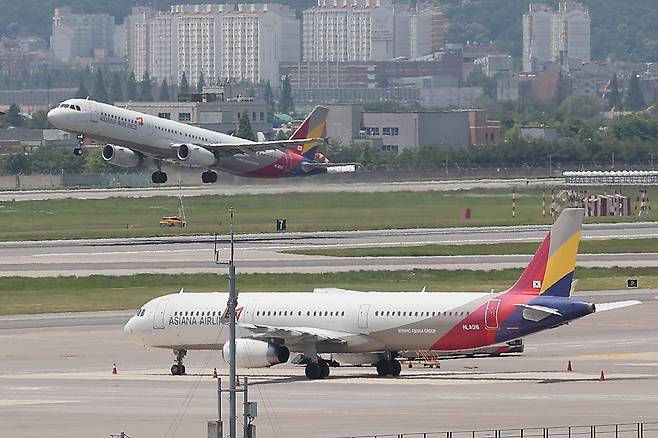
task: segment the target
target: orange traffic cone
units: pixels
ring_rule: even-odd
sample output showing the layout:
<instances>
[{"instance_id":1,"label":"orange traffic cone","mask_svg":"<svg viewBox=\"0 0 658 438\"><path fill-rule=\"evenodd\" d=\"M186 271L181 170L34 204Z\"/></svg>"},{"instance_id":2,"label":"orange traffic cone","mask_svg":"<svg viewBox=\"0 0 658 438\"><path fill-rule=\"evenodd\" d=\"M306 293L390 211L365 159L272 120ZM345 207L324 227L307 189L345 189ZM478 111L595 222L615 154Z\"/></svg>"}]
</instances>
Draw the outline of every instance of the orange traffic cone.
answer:
<instances>
[{"instance_id":1,"label":"orange traffic cone","mask_svg":"<svg viewBox=\"0 0 658 438\"><path fill-rule=\"evenodd\" d=\"M569 359L567 369L568 372L572 372L573 370L571 361Z\"/></svg>"},{"instance_id":2,"label":"orange traffic cone","mask_svg":"<svg viewBox=\"0 0 658 438\"><path fill-rule=\"evenodd\" d=\"M215 367L213 370L213 378L218 378L218 375L217 370Z\"/></svg>"},{"instance_id":3,"label":"orange traffic cone","mask_svg":"<svg viewBox=\"0 0 658 438\"><path fill-rule=\"evenodd\" d=\"M116 364L113 364L112 370L112 374L115 375L117 374L117 369Z\"/></svg>"},{"instance_id":4,"label":"orange traffic cone","mask_svg":"<svg viewBox=\"0 0 658 438\"><path fill-rule=\"evenodd\" d=\"M606 380L604 373L604 372L602 369L599 380L600 381L602 382Z\"/></svg>"}]
</instances>

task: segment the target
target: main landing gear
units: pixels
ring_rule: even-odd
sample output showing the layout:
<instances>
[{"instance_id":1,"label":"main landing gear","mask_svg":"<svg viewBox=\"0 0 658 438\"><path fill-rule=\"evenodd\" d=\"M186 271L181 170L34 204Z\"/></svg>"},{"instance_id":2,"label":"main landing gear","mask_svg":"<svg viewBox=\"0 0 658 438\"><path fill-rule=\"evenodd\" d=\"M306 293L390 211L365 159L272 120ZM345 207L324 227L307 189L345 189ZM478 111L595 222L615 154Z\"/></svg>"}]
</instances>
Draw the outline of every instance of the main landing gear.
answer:
<instances>
[{"instance_id":1,"label":"main landing gear","mask_svg":"<svg viewBox=\"0 0 658 438\"><path fill-rule=\"evenodd\" d=\"M319 379L323 379L329 376L330 372L330 367L324 360L320 359L315 362L309 362L306 366L305 370L305 374L308 379L312 380Z\"/></svg>"},{"instance_id":2,"label":"main landing gear","mask_svg":"<svg viewBox=\"0 0 658 438\"><path fill-rule=\"evenodd\" d=\"M400 375L401 371L401 365L399 361L395 359L394 354L389 354L389 356L383 358L378 362L374 365L376 369L379 376L391 376L396 377Z\"/></svg>"},{"instance_id":3,"label":"main landing gear","mask_svg":"<svg viewBox=\"0 0 658 438\"><path fill-rule=\"evenodd\" d=\"M216 172L211 170L209 170L203 172L201 178L203 183L213 183L217 182L218 177Z\"/></svg>"},{"instance_id":4,"label":"main landing gear","mask_svg":"<svg viewBox=\"0 0 658 438\"><path fill-rule=\"evenodd\" d=\"M156 184L162 184L167 182L167 175L166 173L159 170L152 173L152 182Z\"/></svg>"},{"instance_id":5,"label":"main landing gear","mask_svg":"<svg viewBox=\"0 0 658 438\"><path fill-rule=\"evenodd\" d=\"M77 134L78 144L79 144L77 148L76 146L73 151L74 155L79 156L83 155L83 151L82 147L84 142L84 136L83 134L79 134L78 136Z\"/></svg>"},{"instance_id":6,"label":"main landing gear","mask_svg":"<svg viewBox=\"0 0 658 438\"><path fill-rule=\"evenodd\" d=\"M172 350L176 358L175 359L176 363L171 367L171 371L172 375L185 375L185 367L183 364L183 360L187 353L187 350Z\"/></svg>"}]
</instances>

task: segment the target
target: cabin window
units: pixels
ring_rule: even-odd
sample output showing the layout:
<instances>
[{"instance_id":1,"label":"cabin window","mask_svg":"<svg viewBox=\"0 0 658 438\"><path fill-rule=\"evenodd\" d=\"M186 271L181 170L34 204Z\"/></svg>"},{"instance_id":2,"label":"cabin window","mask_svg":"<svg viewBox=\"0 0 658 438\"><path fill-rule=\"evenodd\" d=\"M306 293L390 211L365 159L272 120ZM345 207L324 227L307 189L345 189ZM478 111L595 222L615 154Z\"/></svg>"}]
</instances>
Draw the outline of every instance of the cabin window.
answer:
<instances>
[{"instance_id":1,"label":"cabin window","mask_svg":"<svg viewBox=\"0 0 658 438\"><path fill-rule=\"evenodd\" d=\"M313 314L313 316L316 316L316 313L318 312L314 311Z\"/></svg>"},{"instance_id":2,"label":"cabin window","mask_svg":"<svg viewBox=\"0 0 658 438\"><path fill-rule=\"evenodd\" d=\"M420 314L417 312L416 311L414 316L416 316L416 317Z\"/></svg>"},{"instance_id":3,"label":"cabin window","mask_svg":"<svg viewBox=\"0 0 658 438\"><path fill-rule=\"evenodd\" d=\"M328 312L326 310L324 313L324 316L328 316Z\"/></svg>"},{"instance_id":4,"label":"cabin window","mask_svg":"<svg viewBox=\"0 0 658 438\"><path fill-rule=\"evenodd\" d=\"M302 312L300 311L298 311L298 316L301 316L302 314Z\"/></svg>"},{"instance_id":5,"label":"cabin window","mask_svg":"<svg viewBox=\"0 0 658 438\"><path fill-rule=\"evenodd\" d=\"M374 315L377 316L378 316L378 311L375 311Z\"/></svg>"},{"instance_id":6,"label":"cabin window","mask_svg":"<svg viewBox=\"0 0 658 438\"><path fill-rule=\"evenodd\" d=\"M343 310L341 313L341 316L344 316L345 314L345 313Z\"/></svg>"}]
</instances>

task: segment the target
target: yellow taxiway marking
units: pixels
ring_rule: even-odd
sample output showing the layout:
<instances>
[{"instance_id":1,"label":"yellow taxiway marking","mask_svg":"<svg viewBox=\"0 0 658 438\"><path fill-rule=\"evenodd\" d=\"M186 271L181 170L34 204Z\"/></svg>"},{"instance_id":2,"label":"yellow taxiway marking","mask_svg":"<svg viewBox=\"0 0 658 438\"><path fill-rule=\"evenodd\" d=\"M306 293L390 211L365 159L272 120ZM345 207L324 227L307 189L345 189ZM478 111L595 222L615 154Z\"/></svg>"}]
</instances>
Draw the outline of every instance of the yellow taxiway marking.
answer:
<instances>
[{"instance_id":1,"label":"yellow taxiway marking","mask_svg":"<svg viewBox=\"0 0 658 438\"><path fill-rule=\"evenodd\" d=\"M609 359L630 359L643 360L654 359L658 358L658 352L646 352L642 353L629 353L607 354L601 354L583 355L579 357L584 360Z\"/></svg>"}]
</instances>

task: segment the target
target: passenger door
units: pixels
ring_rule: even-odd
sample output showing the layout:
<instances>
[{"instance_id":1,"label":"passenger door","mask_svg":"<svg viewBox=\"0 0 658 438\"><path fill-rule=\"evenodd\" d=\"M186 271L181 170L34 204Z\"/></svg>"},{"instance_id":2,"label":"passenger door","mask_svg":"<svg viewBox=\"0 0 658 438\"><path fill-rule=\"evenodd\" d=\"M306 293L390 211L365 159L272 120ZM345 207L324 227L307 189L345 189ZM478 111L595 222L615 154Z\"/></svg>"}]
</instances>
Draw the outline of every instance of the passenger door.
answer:
<instances>
[{"instance_id":1,"label":"passenger door","mask_svg":"<svg viewBox=\"0 0 658 438\"><path fill-rule=\"evenodd\" d=\"M165 299L163 299L158 302L154 316L153 323L153 329L164 329L165 327L166 310L168 302L169 301Z\"/></svg>"},{"instance_id":2,"label":"passenger door","mask_svg":"<svg viewBox=\"0 0 658 438\"><path fill-rule=\"evenodd\" d=\"M369 304L364 304L359 307L358 321L358 328L365 329L369 328L368 327L368 318L370 306Z\"/></svg>"},{"instance_id":3,"label":"passenger door","mask_svg":"<svg viewBox=\"0 0 658 438\"><path fill-rule=\"evenodd\" d=\"M485 329L489 330L493 330L498 329L499 325L498 318L498 312L501 301L500 299L491 299L487 304L485 315Z\"/></svg>"}]
</instances>

